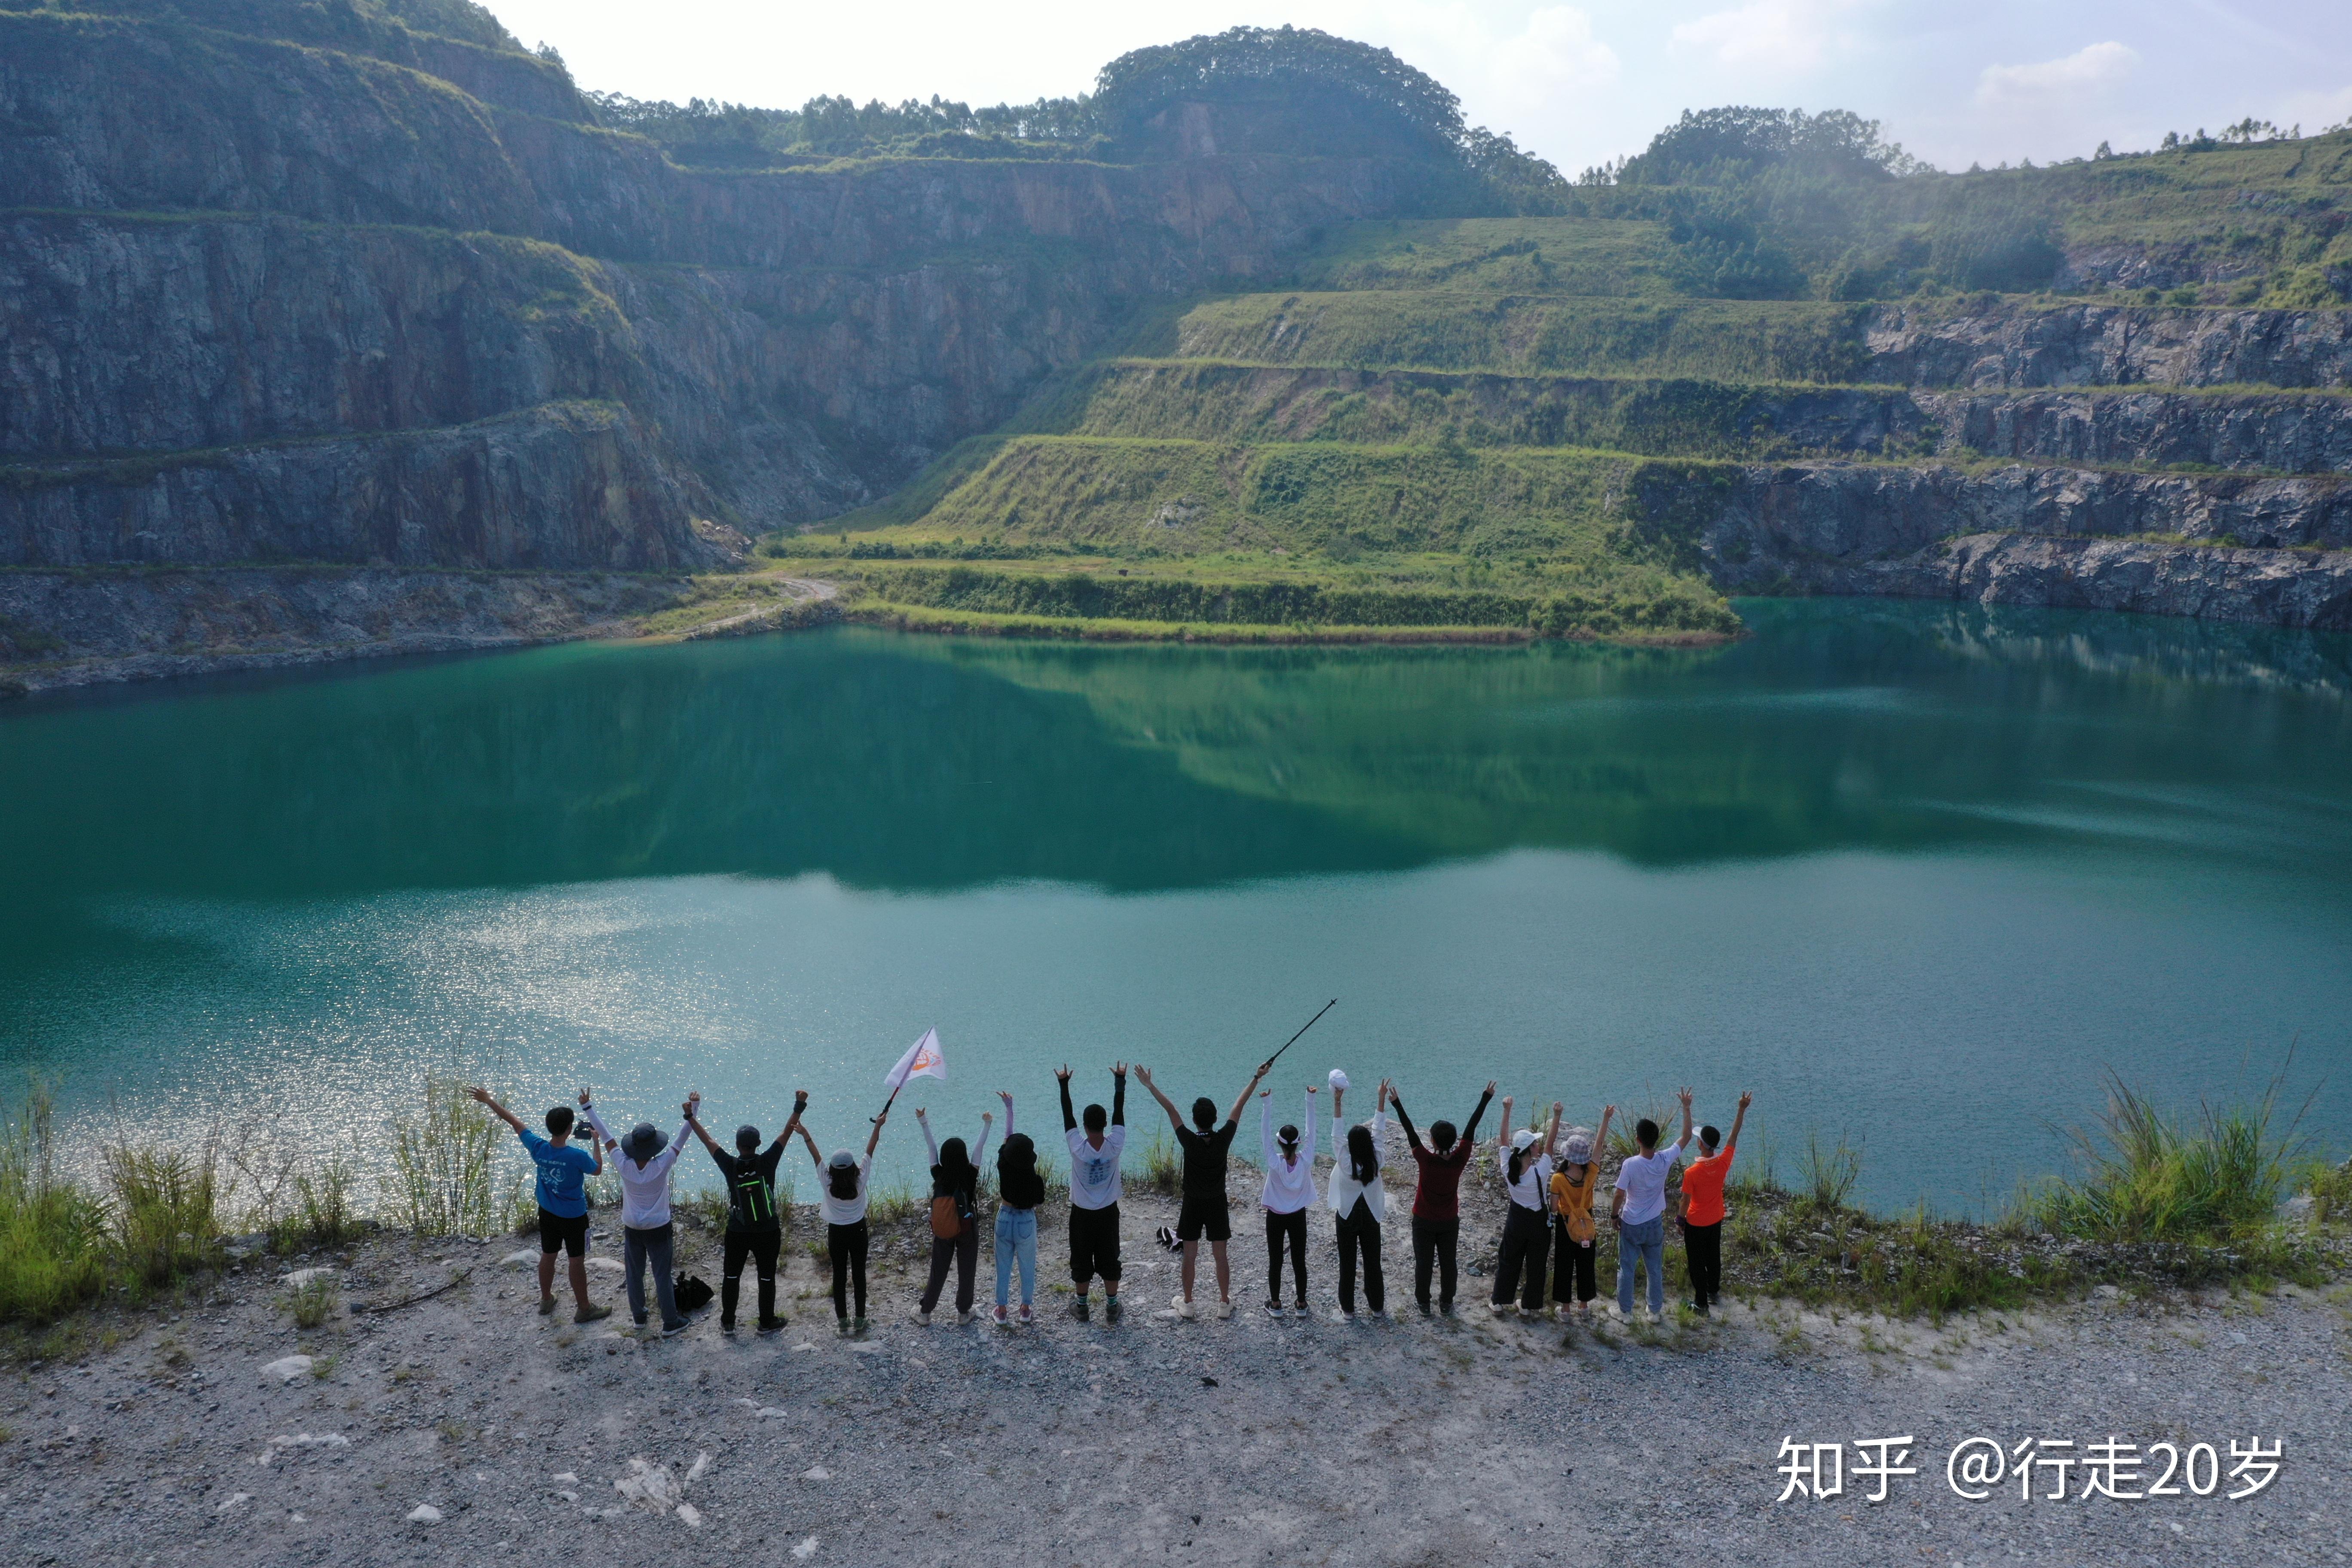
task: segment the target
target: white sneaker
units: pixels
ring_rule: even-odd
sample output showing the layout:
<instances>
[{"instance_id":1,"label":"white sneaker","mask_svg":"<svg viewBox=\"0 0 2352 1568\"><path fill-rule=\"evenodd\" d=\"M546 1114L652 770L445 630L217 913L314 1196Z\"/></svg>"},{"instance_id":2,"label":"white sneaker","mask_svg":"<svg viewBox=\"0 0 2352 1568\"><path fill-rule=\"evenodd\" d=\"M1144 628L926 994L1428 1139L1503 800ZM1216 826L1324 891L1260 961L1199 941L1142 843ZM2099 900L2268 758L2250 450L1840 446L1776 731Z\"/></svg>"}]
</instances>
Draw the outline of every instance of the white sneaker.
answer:
<instances>
[{"instance_id":1,"label":"white sneaker","mask_svg":"<svg viewBox=\"0 0 2352 1568\"><path fill-rule=\"evenodd\" d=\"M1216 1316L1221 1320L1227 1320L1233 1318L1234 1311L1234 1304L1227 1299L1219 1302L1216 1310Z\"/></svg>"},{"instance_id":2,"label":"white sneaker","mask_svg":"<svg viewBox=\"0 0 2352 1568\"><path fill-rule=\"evenodd\" d=\"M1018 1317L1020 1323L1025 1326L1034 1323L1033 1309L1031 1303L1024 1302L1019 1309Z\"/></svg>"},{"instance_id":3,"label":"white sneaker","mask_svg":"<svg viewBox=\"0 0 2352 1568\"><path fill-rule=\"evenodd\" d=\"M1193 1302L1181 1294L1171 1300L1171 1310L1177 1319L1188 1321L1194 1319L1196 1315L1196 1309Z\"/></svg>"},{"instance_id":4,"label":"white sneaker","mask_svg":"<svg viewBox=\"0 0 2352 1568\"><path fill-rule=\"evenodd\" d=\"M1654 1326L1663 1325L1664 1321L1664 1312L1654 1310L1647 1314L1650 1323Z\"/></svg>"},{"instance_id":5,"label":"white sneaker","mask_svg":"<svg viewBox=\"0 0 2352 1568\"><path fill-rule=\"evenodd\" d=\"M993 1309L992 1321L996 1326L1003 1328L1010 1326L1007 1309L1004 1305L1000 1304Z\"/></svg>"},{"instance_id":6,"label":"white sneaker","mask_svg":"<svg viewBox=\"0 0 2352 1568\"><path fill-rule=\"evenodd\" d=\"M976 1320L976 1310L972 1309L963 1309L959 1311L958 1320L959 1324L966 1326L972 1324Z\"/></svg>"},{"instance_id":7,"label":"white sneaker","mask_svg":"<svg viewBox=\"0 0 2352 1568\"><path fill-rule=\"evenodd\" d=\"M933 1321L931 1312L918 1306L910 1314L913 1321L919 1325L928 1326Z\"/></svg>"}]
</instances>

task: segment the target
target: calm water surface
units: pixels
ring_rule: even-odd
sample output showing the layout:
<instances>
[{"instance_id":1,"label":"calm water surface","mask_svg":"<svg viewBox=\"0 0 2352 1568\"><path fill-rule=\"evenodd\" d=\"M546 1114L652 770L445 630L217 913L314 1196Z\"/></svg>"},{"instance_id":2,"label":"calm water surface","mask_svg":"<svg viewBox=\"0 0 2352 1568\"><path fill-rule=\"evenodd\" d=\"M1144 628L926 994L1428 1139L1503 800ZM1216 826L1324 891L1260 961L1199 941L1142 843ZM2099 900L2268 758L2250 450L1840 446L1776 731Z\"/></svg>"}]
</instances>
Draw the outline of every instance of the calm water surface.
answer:
<instances>
[{"instance_id":1,"label":"calm water surface","mask_svg":"<svg viewBox=\"0 0 2352 1568\"><path fill-rule=\"evenodd\" d=\"M1811 1129L1860 1139L1870 1200L1966 1205L2065 1160L2058 1128L2095 1111L2106 1067L2178 1104L2258 1090L2294 1048L2294 1089L2332 1079L2304 1126L2340 1146L2352 1047L2352 640L2172 622L1860 601L1744 605L1757 636L1722 650L1090 648L841 633L665 647L597 646L16 705L0 720L0 1070L51 1075L70 1118L179 1129L264 1116L319 1141L379 1128L432 1072L485 1074L532 1109L588 1080L617 1112L653 1115L699 1086L718 1122L776 1124L795 1084L813 1089L820 1140L848 1142L898 1050L936 1023L956 1075L919 1095L960 1131L998 1086L1054 1131L1051 1064L1081 1064L1083 1094L1104 1098L1114 1056L1151 1062L1171 1092L1231 1097L1253 1065L1328 996L1341 1004L1283 1065L1281 1103L1333 1064L1400 1079L1420 1115L1462 1114L1485 1077L1590 1120L1603 1100L1654 1105L1686 1079L1718 1121L1743 1087L1784 1163ZM886 1165L910 1174L920 1142L903 1119L885 1135Z\"/></svg>"}]
</instances>

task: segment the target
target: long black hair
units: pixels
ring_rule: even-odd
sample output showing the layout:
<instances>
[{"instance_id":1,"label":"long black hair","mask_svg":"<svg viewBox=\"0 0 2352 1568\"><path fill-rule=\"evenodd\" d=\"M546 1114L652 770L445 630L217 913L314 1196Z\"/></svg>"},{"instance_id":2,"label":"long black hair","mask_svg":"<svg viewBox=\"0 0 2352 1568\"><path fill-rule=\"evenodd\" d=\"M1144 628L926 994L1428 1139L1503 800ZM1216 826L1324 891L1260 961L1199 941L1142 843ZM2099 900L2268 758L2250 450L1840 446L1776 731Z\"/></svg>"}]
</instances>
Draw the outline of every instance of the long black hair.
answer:
<instances>
[{"instance_id":1,"label":"long black hair","mask_svg":"<svg viewBox=\"0 0 2352 1568\"><path fill-rule=\"evenodd\" d=\"M930 1168L935 1183L947 1192L976 1189L979 1172L970 1160L967 1143L960 1137L949 1137L940 1144L940 1161Z\"/></svg>"},{"instance_id":2,"label":"long black hair","mask_svg":"<svg viewBox=\"0 0 2352 1568\"><path fill-rule=\"evenodd\" d=\"M1370 1185L1377 1179L1379 1168L1376 1145L1369 1127L1359 1125L1349 1129L1348 1144L1352 1176L1358 1186Z\"/></svg>"}]
</instances>

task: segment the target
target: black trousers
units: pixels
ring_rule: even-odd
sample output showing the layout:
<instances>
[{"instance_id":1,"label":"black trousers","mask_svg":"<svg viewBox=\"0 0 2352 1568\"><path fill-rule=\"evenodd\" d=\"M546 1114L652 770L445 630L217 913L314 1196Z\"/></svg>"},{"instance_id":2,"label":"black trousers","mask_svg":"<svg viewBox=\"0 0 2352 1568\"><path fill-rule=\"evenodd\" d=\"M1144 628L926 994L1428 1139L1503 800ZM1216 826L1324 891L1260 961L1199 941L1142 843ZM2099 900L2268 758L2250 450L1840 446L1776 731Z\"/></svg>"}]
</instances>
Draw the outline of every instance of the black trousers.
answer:
<instances>
[{"instance_id":1,"label":"black trousers","mask_svg":"<svg viewBox=\"0 0 2352 1568\"><path fill-rule=\"evenodd\" d=\"M735 1321L740 1296L740 1279L747 1255L756 1262L760 1321L763 1324L772 1321L782 1237L781 1223L774 1221L744 1229L730 1228L725 1233L721 1295L721 1321L730 1326Z\"/></svg>"},{"instance_id":2,"label":"black trousers","mask_svg":"<svg viewBox=\"0 0 2352 1568\"><path fill-rule=\"evenodd\" d=\"M1335 1224L1340 1272L1339 1293L1342 1310L1350 1313L1355 1310L1357 1268L1360 1258L1362 1265L1365 1300L1374 1312L1384 1310L1384 1279L1381 1258L1381 1227L1380 1222L1371 1217L1365 1201L1360 1198L1349 1215L1340 1217Z\"/></svg>"},{"instance_id":3,"label":"black trousers","mask_svg":"<svg viewBox=\"0 0 2352 1568\"><path fill-rule=\"evenodd\" d=\"M1597 1295L1597 1233L1594 1240L1579 1244L1570 1235L1565 1221L1553 1217L1553 1242L1555 1268L1552 1299L1556 1303L1590 1302Z\"/></svg>"},{"instance_id":4,"label":"black trousers","mask_svg":"<svg viewBox=\"0 0 2352 1568\"><path fill-rule=\"evenodd\" d=\"M1307 1217L1304 1209L1286 1214L1265 1213L1265 1233L1268 1255L1268 1303L1278 1304L1280 1300L1284 1249L1287 1243L1294 1281L1296 1304L1303 1310L1307 1305L1306 1265Z\"/></svg>"},{"instance_id":5,"label":"black trousers","mask_svg":"<svg viewBox=\"0 0 2352 1568\"><path fill-rule=\"evenodd\" d=\"M862 1218L852 1226L827 1226L827 1245L832 1271L832 1296L837 1318L845 1319L851 1315L848 1307L848 1286L853 1280L856 1317L866 1317L866 1266L870 1237L869 1224Z\"/></svg>"},{"instance_id":6,"label":"black trousers","mask_svg":"<svg viewBox=\"0 0 2352 1568\"><path fill-rule=\"evenodd\" d=\"M1424 1311L1430 1308L1433 1263L1440 1280L1439 1307L1450 1310L1455 1298L1459 1219L1434 1219L1414 1216L1411 1227L1415 1263L1416 1301Z\"/></svg>"},{"instance_id":7,"label":"black trousers","mask_svg":"<svg viewBox=\"0 0 2352 1568\"><path fill-rule=\"evenodd\" d=\"M1705 1307L1719 1299L1721 1288L1721 1222L1706 1226L1685 1226L1687 1268L1692 1286L1694 1303Z\"/></svg>"},{"instance_id":8,"label":"black trousers","mask_svg":"<svg viewBox=\"0 0 2352 1568\"><path fill-rule=\"evenodd\" d=\"M957 1268L958 1279L956 1304L959 1312L971 1310L974 1297L974 1276L979 1243L978 1218L964 1223L956 1237L945 1239L933 1237L928 1283L919 1303L925 1312L932 1311L940 1298L951 1261Z\"/></svg>"},{"instance_id":9,"label":"black trousers","mask_svg":"<svg viewBox=\"0 0 2352 1568\"><path fill-rule=\"evenodd\" d=\"M1550 1225L1546 1214L1514 1203L1508 1206L1491 1302L1497 1307L1508 1305L1517 1293L1522 1307L1528 1310L1541 1310L1545 1288Z\"/></svg>"},{"instance_id":10,"label":"black trousers","mask_svg":"<svg viewBox=\"0 0 2352 1568\"><path fill-rule=\"evenodd\" d=\"M1115 1285L1122 1276L1119 1231L1120 1215L1118 1204L1112 1204L1099 1209L1085 1209L1073 1205L1069 1212L1069 1252L1071 1278L1082 1292L1097 1274L1108 1284Z\"/></svg>"}]
</instances>

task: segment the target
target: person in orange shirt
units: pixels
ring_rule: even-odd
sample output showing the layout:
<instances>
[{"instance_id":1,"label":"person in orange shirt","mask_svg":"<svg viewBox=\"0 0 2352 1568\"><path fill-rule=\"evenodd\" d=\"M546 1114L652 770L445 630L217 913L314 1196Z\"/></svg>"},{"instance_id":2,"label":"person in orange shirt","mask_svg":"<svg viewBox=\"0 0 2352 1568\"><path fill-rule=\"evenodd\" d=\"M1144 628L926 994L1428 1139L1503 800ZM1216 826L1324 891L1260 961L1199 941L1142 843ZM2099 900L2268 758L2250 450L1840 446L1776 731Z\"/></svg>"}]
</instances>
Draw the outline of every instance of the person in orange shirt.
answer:
<instances>
[{"instance_id":1,"label":"person in orange shirt","mask_svg":"<svg viewBox=\"0 0 2352 1568\"><path fill-rule=\"evenodd\" d=\"M1698 1131L1704 1153L1683 1173L1681 1187L1681 1224L1685 1244L1687 1269L1693 1291L1692 1310L1706 1315L1721 1292L1721 1227L1725 1215L1724 1189L1745 1115L1753 1095L1742 1092L1729 1139L1717 1152L1719 1132L1710 1124Z\"/></svg>"},{"instance_id":2,"label":"person in orange shirt","mask_svg":"<svg viewBox=\"0 0 2352 1568\"><path fill-rule=\"evenodd\" d=\"M1589 1317L1590 1303L1596 1294L1597 1229L1591 1208L1600 1172L1598 1151L1605 1149L1608 1130L1616 1108L1606 1104L1597 1134L1578 1126L1564 1134L1564 1148L1550 1183L1555 1233L1555 1271L1553 1291L1556 1314L1564 1321L1574 1311Z\"/></svg>"}]
</instances>

